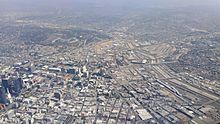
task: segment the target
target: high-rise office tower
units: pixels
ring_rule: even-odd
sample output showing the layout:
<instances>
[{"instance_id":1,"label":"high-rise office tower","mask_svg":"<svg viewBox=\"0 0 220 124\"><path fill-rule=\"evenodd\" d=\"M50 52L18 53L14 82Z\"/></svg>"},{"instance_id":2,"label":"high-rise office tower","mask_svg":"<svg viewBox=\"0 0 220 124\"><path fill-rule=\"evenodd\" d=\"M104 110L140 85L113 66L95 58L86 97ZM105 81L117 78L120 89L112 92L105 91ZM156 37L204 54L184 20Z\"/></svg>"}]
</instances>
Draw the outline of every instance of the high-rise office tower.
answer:
<instances>
[{"instance_id":1,"label":"high-rise office tower","mask_svg":"<svg viewBox=\"0 0 220 124\"><path fill-rule=\"evenodd\" d=\"M10 88L11 88L10 91L12 92L9 92L13 94L11 95L18 96L20 94L22 89L23 83L21 78L15 78L13 81L13 83Z\"/></svg>"},{"instance_id":2,"label":"high-rise office tower","mask_svg":"<svg viewBox=\"0 0 220 124\"><path fill-rule=\"evenodd\" d=\"M9 90L9 79L7 78L3 79L2 80L2 86L4 89L5 94L7 91L8 88Z\"/></svg>"},{"instance_id":3,"label":"high-rise office tower","mask_svg":"<svg viewBox=\"0 0 220 124\"><path fill-rule=\"evenodd\" d=\"M4 87L0 86L0 103L4 104L8 103L7 102L6 96L5 93L6 95Z\"/></svg>"}]
</instances>

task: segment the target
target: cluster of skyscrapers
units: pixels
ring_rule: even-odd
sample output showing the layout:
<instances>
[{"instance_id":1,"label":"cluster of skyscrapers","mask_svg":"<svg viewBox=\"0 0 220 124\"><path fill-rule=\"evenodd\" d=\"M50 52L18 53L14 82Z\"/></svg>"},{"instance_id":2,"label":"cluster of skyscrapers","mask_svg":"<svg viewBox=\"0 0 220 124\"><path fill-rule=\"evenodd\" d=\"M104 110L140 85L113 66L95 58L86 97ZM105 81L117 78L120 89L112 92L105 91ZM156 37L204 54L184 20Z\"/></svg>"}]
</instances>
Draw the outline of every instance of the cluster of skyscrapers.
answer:
<instances>
[{"instance_id":1,"label":"cluster of skyscrapers","mask_svg":"<svg viewBox=\"0 0 220 124\"><path fill-rule=\"evenodd\" d=\"M1 75L0 88L0 104L4 105L8 105L8 104L12 103L12 97L16 97L20 94L22 90L23 84L22 78L21 78L17 75Z\"/></svg>"}]
</instances>

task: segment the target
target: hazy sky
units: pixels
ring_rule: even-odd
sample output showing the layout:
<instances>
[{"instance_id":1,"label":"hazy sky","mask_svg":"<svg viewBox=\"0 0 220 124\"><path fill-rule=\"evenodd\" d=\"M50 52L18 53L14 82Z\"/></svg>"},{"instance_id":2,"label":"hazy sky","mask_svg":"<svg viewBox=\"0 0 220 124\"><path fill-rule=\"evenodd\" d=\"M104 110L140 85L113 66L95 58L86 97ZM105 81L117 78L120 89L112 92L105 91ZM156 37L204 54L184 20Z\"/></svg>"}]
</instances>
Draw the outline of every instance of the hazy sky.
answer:
<instances>
[{"instance_id":1,"label":"hazy sky","mask_svg":"<svg viewBox=\"0 0 220 124\"><path fill-rule=\"evenodd\" d=\"M141 8L148 7L165 7L163 8L170 7L184 7L189 6L206 7L219 7L220 9L220 0L0 0L0 9L2 8L6 8L10 9L15 8L20 8L18 9L27 8L49 7L51 8L55 7L62 8L81 7L81 6L88 7L136 7L134 8L143 7Z\"/></svg>"}]
</instances>

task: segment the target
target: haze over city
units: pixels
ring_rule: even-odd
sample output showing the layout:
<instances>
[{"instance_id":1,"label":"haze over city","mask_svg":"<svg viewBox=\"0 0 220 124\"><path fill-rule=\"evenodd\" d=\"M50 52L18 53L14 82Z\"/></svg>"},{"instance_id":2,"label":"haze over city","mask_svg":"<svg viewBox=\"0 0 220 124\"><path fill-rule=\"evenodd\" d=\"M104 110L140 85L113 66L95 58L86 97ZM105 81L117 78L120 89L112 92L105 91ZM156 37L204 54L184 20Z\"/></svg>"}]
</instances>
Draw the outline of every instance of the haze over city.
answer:
<instances>
[{"instance_id":1,"label":"haze over city","mask_svg":"<svg viewBox=\"0 0 220 124\"><path fill-rule=\"evenodd\" d=\"M0 124L7 124L130 124L220 124L220 118L220 0L214 0L0 0Z\"/></svg>"}]
</instances>

